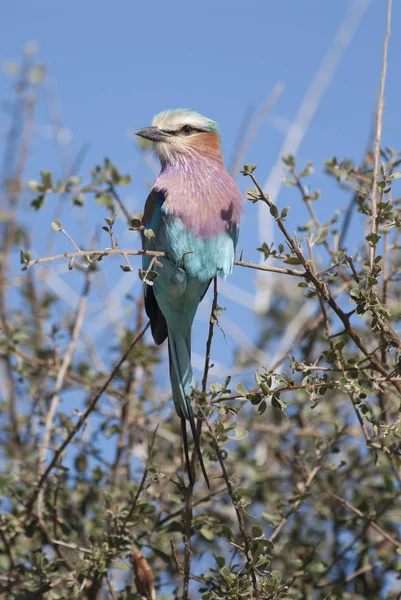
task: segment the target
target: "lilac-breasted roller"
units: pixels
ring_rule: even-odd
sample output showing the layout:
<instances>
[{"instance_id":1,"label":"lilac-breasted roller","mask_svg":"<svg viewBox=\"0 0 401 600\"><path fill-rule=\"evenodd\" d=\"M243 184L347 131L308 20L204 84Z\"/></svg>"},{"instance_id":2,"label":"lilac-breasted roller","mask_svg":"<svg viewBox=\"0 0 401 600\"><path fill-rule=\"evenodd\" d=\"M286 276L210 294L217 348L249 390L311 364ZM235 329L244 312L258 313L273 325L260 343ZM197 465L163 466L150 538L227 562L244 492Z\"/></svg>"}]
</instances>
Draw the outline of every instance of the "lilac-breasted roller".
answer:
<instances>
[{"instance_id":1,"label":"lilac-breasted roller","mask_svg":"<svg viewBox=\"0 0 401 600\"><path fill-rule=\"evenodd\" d=\"M194 383L191 362L191 329L196 311L212 280L217 274L225 278L232 272L242 209L242 196L235 182L225 169L218 126L215 122L197 113L184 109L164 111L153 119L152 126L138 130L136 134L153 142L155 151L161 163L161 170L146 201L143 219L143 225L155 233L147 249L164 251L165 256L159 259L162 265L153 286L144 283L145 305L154 340L159 345L168 337L169 367L173 399L176 411L181 420L186 465L189 478L192 482L185 420L189 421L199 462L207 485L209 483L202 457L190 399ZM143 255L143 270L148 269L151 257Z\"/></svg>"}]
</instances>

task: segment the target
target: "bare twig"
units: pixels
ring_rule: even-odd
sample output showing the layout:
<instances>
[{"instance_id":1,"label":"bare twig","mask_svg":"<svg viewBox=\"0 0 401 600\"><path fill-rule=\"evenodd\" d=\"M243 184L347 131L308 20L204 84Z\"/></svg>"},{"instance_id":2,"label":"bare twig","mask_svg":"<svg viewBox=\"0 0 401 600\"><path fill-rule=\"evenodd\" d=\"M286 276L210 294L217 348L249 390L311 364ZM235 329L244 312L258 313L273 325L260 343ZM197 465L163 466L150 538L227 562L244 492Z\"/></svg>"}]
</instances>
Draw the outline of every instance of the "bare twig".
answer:
<instances>
[{"instance_id":1,"label":"bare twig","mask_svg":"<svg viewBox=\"0 0 401 600\"><path fill-rule=\"evenodd\" d=\"M244 516L236 498L234 490L228 474L226 468L217 438L202 409L200 407L200 410L207 428L212 439L213 444L222 473L225 484L233 506L235 511L239 529L243 542L244 552L254 591L256 597L258 597L259 587L256 572L254 566L249 562L249 558L251 557L249 536L246 527Z\"/></svg>"},{"instance_id":2,"label":"bare twig","mask_svg":"<svg viewBox=\"0 0 401 600\"><path fill-rule=\"evenodd\" d=\"M344 506L350 510L360 518L364 520L371 527L385 539L391 543L394 547L401 548L401 541L395 538L384 530L370 517L366 515L356 507L348 501L334 493L330 493L329 496L339 502Z\"/></svg>"},{"instance_id":3,"label":"bare twig","mask_svg":"<svg viewBox=\"0 0 401 600\"><path fill-rule=\"evenodd\" d=\"M209 321L209 331L206 346L205 363L202 381L202 393L206 394L207 386L207 382L210 365L210 358L212 339L213 339L214 325L216 321L216 313L218 297L217 284L217 277L214 277L213 282L213 298L210 318Z\"/></svg>"},{"instance_id":4,"label":"bare twig","mask_svg":"<svg viewBox=\"0 0 401 600\"><path fill-rule=\"evenodd\" d=\"M58 448L55 452L53 457L50 463L42 475L33 494L27 503L26 508L30 511L37 498L40 491L52 469L55 467L60 457L73 438L74 438L91 413L96 407L97 403L102 395L106 390L109 384L114 378L130 353L146 332L149 326L149 321L141 332L134 338L129 347L123 354L111 372L109 376L99 390L93 397L89 403L88 407L80 417L75 425L70 431L63 443Z\"/></svg>"},{"instance_id":5,"label":"bare twig","mask_svg":"<svg viewBox=\"0 0 401 600\"><path fill-rule=\"evenodd\" d=\"M94 262L106 256L110 256L114 255L121 256L141 256L146 255L156 257L165 256L164 252L141 250L126 250L112 249L108 248L103 250L82 250L75 252L66 252L62 254L31 260L25 264L28 268L36 264L45 263L63 259L63 258L92 257L90 262Z\"/></svg>"},{"instance_id":6,"label":"bare twig","mask_svg":"<svg viewBox=\"0 0 401 600\"><path fill-rule=\"evenodd\" d=\"M381 77L380 88L376 121L376 132L374 150L373 184L371 198L371 205L372 219L371 232L377 235L378 228L377 197L377 183L379 168L379 159L382 131L382 127L384 100L384 95L387 67L387 57L390 32L392 4L392 0L388 0L387 13L386 33L383 48L383 53ZM375 251L376 245L369 246L370 267L372 271L375 255Z\"/></svg>"},{"instance_id":7,"label":"bare twig","mask_svg":"<svg viewBox=\"0 0 401 600\"><path fill-rule=\"evenodd\" d=\"M186 488L185 507L183 516L184 520L185 539L184 556L183 579L183 600L189 600L189 584L191 572L191 560L192 556L191 543L192 530L193 508L193 493L195 473L195 449L192 454L191 469L193 476L192 481L188 482L188 487ZM197 424L199 432L200 428L199 425L200 421L198 420Z\"/></svg>"},{"instance_id":8,"label":"bare twig","mask_svg":"<svg viewBox=\"0 0 401 600\"><path fill-rule=\"evenodd\" d=\"M105 577L107 585L109 591L110 597L113 600L117 600L117 598L114 592L114 590L112 584L112 583L108 574L106 574Z\"/></svg>"},{"instance_id":9,"label":"bare twig","mask_svg":"<svg viewBox=\"0 0 401 600\"><path fill-rule=\"evenodd\" d=\"M137 376L137 366L135 360L130 360L125 385L125 391L123 400L121 404L120 421L120 430L117 445L115 457L112 468L112 477L113 485L116 486L118 482L121 461L125 448L126 454L126 476L129 477L129 449L131 445L129 442L130 408L134 401L134 397L135 389L138 385ZM143 326L143 294L137 305L136 324L135 333L139 332Z\"/></svg>"},{"instance_id":10,"label":"bare twig","mask_svg":"<svg viewBox=\"0 0 401 600\"><path fill-rule=\"evenodd\" d=\"M293 269L287 268L275 267L260 265L253 263L246 262L241 260L242 261L235 261L235 265L248 268L269 272L290 275L298 277L305 277L306 275L305 271L300 271Z\"/></svg>"},{"instance_id":11,"label":"bare twig","mask_svg":"<svg viewBox=\"0 0 401 600\"><path fill-rule=\"evenodd\" d=\"M184 570L180 562L179 562L176 550L173 539L170 539L170 545L172 553L172 556L178 572L180 575L184 577Z\"/></svg>"},{"instance_id":12,"label":"bare twig","mask_svg":"<svg viewBox=\"0 0 401 600\"><path fill-rule=\"evenodd\" d=\"M45 430L42 442L39 449L39 465L38 479L39 481L45 469L50 440L52 433L53 422L60 400L60 393L62 389L67 372L71 364L74 350L84 321L84 317L90 288L90 284L93 272L89 271L86 276L85 282L82 294L75 317L71 337L66 349L56 380L54 391L49 408L46 414L45 426ZM41 521L42 518L44 494L42 487L37 499L37 506L38 516Z\"/></svg>"},{"instance_id":13,"label":"bare twig","mask_svg":"<svg viewBox=\"0 0 401 600\"><path fill-rule=\"evenodd\" d=\"M329 443L326 447L320 454L317 465L312 469L307 478L302 488L302 492L305 493L309 490L316 476L320 470L323 462L332 443ZM301 498L292 505L291 513L287 516L283 516L279 524L275 528L269 537L269 541L273 542L280 533L283 528L287 522L289 518L300 506L303 500Z\"/></svg>"},{"instance_id":14,"label":"bare twig","mask_svg":"<svg viewBox=\"0 0 401 600\"><path fill-rule=\"evenodd\" d=\"M153 450L157 432L158 427L157 425L154 431L150 442L148 448L148 457L139 486L129 510L123 522L123 529L127 523L130 519L134 512L141 493L143 491L149 470L150 463L152 459Z\"/></svg>"}]
</instances>

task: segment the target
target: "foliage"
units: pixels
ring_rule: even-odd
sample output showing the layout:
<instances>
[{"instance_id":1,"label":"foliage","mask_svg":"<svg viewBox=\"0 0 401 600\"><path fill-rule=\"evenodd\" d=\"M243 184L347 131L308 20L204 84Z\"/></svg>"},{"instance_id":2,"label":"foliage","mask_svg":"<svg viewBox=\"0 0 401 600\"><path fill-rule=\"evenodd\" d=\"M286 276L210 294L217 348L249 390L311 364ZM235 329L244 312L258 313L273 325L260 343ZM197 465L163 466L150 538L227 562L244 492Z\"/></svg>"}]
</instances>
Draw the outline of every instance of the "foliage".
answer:
<instances>
[{"instance_id":1,"label":"foliage","mask_svg":"<svg viewBox=\"0 0 401 600\"><path fill-rule=\"evenodd\" d=\"M141 215L130 215L119 193L131 181L109 160L91 170L87 180L70 173L58 181L49 168L27 184L24 177L29 140L26 136L45 72L28 47L18 77L3 170L4 208L1 213L0 308L0 352L3 429L1 435L0 598L45 598L128 599L143 598L261 599L270 600L395 598L400 585L401 555L400 508L401 372L399 324L400 200L394 192L401 154L387 147L381 151L382 165L376 174L372 152L361 166L334 157L324 161L326 175L337 183L335 206L351 195L348 207L320 222L317 210L328 198L307 184L316 169L311 163L298 166L294 156L283 156L284 181L292 190L294 204L302 200L310 220L291 234L289 206L280 210L258 184L256 165L246 164L241 173L252 182L247 210L256 210L262 202L274 221L280 238L277 245L266 239L259 248L264 264L237 262L239 267L269 271L276 284L273 305L260 316L259 352L281 346L289 324L298 324L295 340L274 363L261 367L239 347L235 367L253 366L254 381L245 380L233 386L229 373L225 381L208 383L212 337L221 313L215 286L202 388L194 391L193 401L203 426L202 443L212 487L209 492L201 479L193 486L187 484L180 438L180 425L171 405L170 392L159 383L162 355L147 336L141 293L127 299L125 319L108 332L102 346L91 344L90 310L103 274L115 254L125 263L119 266L131 278L132 261L140 253ZM106 216L103 229L111 244L106 248L82 249L63 225L60 213L47 210L56 197L80 210L98 205ZM43 211L43 219L66 246L65 251L36 258L24 212ZM62 292L50 293L45 280L60 261L72 271L82 290L73 313L62 303ZM122 250L118 237L129 229L137 249ZM139 277L151 284L160 265L155 254L148 271ZM349 240L350 219L358 220L359 239ZM372 186L377 175L377 212L372 219ZM310 308L306 319L300 318L304 307Z\"/></svg>"}]
</instances>

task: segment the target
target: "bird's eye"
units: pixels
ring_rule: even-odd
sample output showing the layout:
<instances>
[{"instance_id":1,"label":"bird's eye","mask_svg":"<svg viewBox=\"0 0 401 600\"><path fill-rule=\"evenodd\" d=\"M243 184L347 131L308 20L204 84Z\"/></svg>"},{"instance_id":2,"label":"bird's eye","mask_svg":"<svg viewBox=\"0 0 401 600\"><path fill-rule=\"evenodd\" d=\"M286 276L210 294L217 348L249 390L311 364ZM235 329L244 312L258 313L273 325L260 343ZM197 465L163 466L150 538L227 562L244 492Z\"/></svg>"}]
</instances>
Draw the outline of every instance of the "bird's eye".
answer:
<instances>
[{"instance_id":1,"label":"bird's eye","mask_svg":"<svg viewBox=\"0 0 401 600\"><path fill-rule=\"evenodd\" d=\"M184 134L189 134L193 132L194 130L193 128L188 125L186 125L182 127L182 132L186 133Z\"/></svg>"}]
</instances>

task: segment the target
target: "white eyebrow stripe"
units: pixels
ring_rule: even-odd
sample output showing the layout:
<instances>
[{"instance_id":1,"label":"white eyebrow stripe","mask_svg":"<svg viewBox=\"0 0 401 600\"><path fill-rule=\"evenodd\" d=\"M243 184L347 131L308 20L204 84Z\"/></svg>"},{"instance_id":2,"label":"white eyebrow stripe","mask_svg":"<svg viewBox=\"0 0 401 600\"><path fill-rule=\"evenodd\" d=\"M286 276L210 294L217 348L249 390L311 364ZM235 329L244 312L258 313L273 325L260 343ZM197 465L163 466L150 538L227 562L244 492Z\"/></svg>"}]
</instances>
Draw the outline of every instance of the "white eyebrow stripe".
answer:
<instances>
[{"instance_id":1,"label":"white eyebrow stripe","mask_svg":"<svg viewBox=\"0 0 401 600\"><path fill-rule=\"evenodd\" d=\"M160 129L176 131L187 125L191 126L196 129L196 128L205 129L208 125L209 120L201 115L193 114L185 114L163 113L155 117L152 124Z\"/></svg>"}]
</instances>

